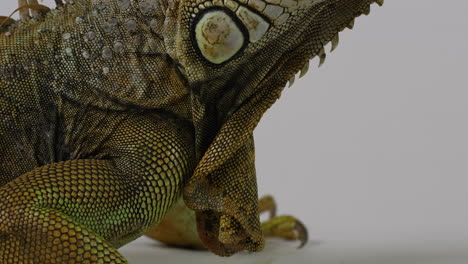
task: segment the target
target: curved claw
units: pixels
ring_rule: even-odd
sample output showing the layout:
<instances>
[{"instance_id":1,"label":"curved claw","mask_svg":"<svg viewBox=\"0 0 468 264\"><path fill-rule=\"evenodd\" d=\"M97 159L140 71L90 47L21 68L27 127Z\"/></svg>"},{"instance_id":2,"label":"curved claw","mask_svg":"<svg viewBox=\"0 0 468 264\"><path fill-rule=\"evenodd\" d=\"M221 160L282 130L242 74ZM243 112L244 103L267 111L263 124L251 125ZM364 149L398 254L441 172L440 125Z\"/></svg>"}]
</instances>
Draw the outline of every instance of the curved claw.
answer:
<instances>
[{"instance_id":1,"label":"curved claw","mask_svg":"<svg viewBox=\"0 0 468 264\"><path fill-rule=\"evenodd\" d=\"M308 242L308 233L307 229L303 223L301 221L297 220L296 219L295 229L299 238L297 238L301 243L298 248L299 249L303 248Z\"/></svg>"},{"instance_id":2,"label":"curved claw","mask_svg":"<svg viewBox=\"0 0 468 264\"><path fill-rule=\"evenodd\" d=\"M291 216L279 216L271 219L262 223L262 229L264 233L265 237L276 237L291 240L299 240L301 243L298 248L303 248L307 244L308 240L308 233L307 229L303 223L297 219Z\"/></svg>"},{"instance_id":3,"label":"curved claw","mask_svg":"<svg viewBox=\"0 0 468 264\"><path fill-rule=\"evenodd\" d=\"M270 219L276 217L277 207L276 203L273 197L269 195L266 195L259 200L259 209L260 213L267 212L269 212L270 216Z\"/></svg>"}]
</instances>

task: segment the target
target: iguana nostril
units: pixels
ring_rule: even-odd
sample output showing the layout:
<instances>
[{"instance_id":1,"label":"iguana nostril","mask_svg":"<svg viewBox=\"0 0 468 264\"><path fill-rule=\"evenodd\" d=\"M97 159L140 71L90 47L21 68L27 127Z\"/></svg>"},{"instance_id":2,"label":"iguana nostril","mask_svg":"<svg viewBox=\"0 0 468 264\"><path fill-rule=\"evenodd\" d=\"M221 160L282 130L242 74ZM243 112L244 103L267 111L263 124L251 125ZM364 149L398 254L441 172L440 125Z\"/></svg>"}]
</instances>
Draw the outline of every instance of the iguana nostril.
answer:
<instances>
[{"instance_id":1,"label":"iguana nostril","mask_svg":"<svg viewBox=\"0 0 468 264\"><path fill-rule=\"evenodd\" d=\"M214 64L221 64L232 58L241 50L244 45L246 38L236 22L234 21L232 17L222 10L216 10L202 14L201 18L196 22L195 31L196 44L199 50L205 59Z\"/></svg>"}]
</instances>

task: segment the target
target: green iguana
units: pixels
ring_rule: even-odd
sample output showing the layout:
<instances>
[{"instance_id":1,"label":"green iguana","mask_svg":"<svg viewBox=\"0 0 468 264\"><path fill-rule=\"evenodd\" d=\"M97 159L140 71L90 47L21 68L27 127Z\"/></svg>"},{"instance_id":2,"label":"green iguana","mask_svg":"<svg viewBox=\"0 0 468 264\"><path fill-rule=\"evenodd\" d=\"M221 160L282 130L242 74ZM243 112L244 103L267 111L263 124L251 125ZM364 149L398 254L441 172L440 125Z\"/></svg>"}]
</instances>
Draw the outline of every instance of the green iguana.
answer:
<instances>
[{"instance_id":1,"label":"green iguana","mask_svg":"<svg viewBox=\"0 0 468 264\"><path fill-rule=\"evenodd\" d=\"M267 235L307 241L307 233L300 221L290 216L274 216L275 206L271 196L258 201L254 161L253 130L266 110L279 98L284 86L301 70L306 73L311 59L318 56L323 63L326 55L324 46L331 41L333 50L338 43L338 33L347 27L352 27L355 18L369 12L371 3L383 4L383 0L95 0L56 1L58 8L50 11L35 0L19 0L20 22L4 17L0 18L0 202L0 263L127 263L118 248L146 233L152 237L173 245L207 248L218 255L227 256L243 250L260 251ZM272 218L260 224L259 212L272 211Z\"/></svg>"}]
</instances>

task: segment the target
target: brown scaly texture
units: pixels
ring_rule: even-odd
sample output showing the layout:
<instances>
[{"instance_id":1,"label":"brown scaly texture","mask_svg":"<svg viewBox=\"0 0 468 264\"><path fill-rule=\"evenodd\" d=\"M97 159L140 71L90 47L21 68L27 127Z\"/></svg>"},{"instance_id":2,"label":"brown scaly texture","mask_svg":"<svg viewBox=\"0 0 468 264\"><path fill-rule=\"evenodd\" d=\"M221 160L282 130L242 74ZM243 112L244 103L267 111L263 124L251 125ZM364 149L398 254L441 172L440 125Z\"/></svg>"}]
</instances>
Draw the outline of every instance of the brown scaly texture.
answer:
<instances>
[{"instance_id":1,"label":"brown scaly texture","mask_svg":"<svg viewBox=\"0 0 468 264\"><path fill-rule=\"evenodd\" d=\"M4 18L0 19L0 102L0 145L3 151L0 155L0 263L126 263L116 249L147 232L160 223L153 237L172 244L206 247L217 254L226 256L242 250L259 251L264 247L264 235L286 236L277 232L276 223L298 224L293 217L277 218L268 225L260 225L254 158L253 130L266 110L278 99L285 84L299 70L307 71L309 60L316 56L325 59L323 47L330 41L336 46L338 33L351 24L355 17L368 12L373 0L291 0L248 3L244 0L224 5L224 1L108 0L76 0L42 15L44 8L30 6L19 11L23 21L16 23ZM217 64L205 58L197 41L196 27L210 11L218 17L217 24L211 24L210 30L226 30L225 21L234 21L242 34L244 44L237 54ZM252 30L236 11L239 6L270 24L268 30L256 40ZM284 232L289 234L296 229L291 227ZM173 235L181 230L182 235Z\"/></svg>"}]
</instances>

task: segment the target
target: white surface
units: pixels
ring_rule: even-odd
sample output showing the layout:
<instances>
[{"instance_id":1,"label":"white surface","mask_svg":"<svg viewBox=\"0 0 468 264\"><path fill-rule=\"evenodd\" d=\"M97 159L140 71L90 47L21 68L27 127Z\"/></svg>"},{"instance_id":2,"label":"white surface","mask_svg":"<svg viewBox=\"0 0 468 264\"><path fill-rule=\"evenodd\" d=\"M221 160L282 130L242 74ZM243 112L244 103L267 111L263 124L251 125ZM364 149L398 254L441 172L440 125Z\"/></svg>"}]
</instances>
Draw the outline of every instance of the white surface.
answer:
<instances>
[{"instance_id":1,"label":"white surface","mask_svg":"<svg viewBox=\"0 0 468 264\"><path fill-rule=\"evenodd\" d=\"M321 241L311 244L301 251L293 249L295 245L278 241L270 242L265 252L258 254L244 254L230 258L219 258L206 252L174 250L158 247L151 241L140 239L123 248L122 252L134 263L250 263L260 264L283 263L346 264L468 264L468 121L468 21L467 16L468 2L459 0L444 1L428 0L387 0L383 8L374 7L370 16L357 19L355 30L342 33L340 46L320 69L312 67L310 73L285 92L281 99L264 118L256 132L258 177L261 193L273 193L279 204L279 212L297 216L309 227L311 239ZM5 14L14 9L15 0L2 0L1 14Z\"/></svg>"},{"instance_id":2,"label":"white surface","mask_svg":"<svg viewBox=\"0 0 468 264\"><path fill-rule=\"evenodd\" d=\"M420 241L416 242L392 242L380 240L366 241L334 241L312 242L301 250L294 249L293 244L277 240L270 240L263 252L254 254L243 253L227 258L218 257L206 251L192 251L168 248L146 239L139 239L121 250L131 263L149 264L154 263L173 263L181 264L192 263L215 264L283 264L287 263L296 264L419 264L466 264L468 259L468 253L462 245L455 243L450 245L446 244Z\"/></svg>"}]
</instances>

